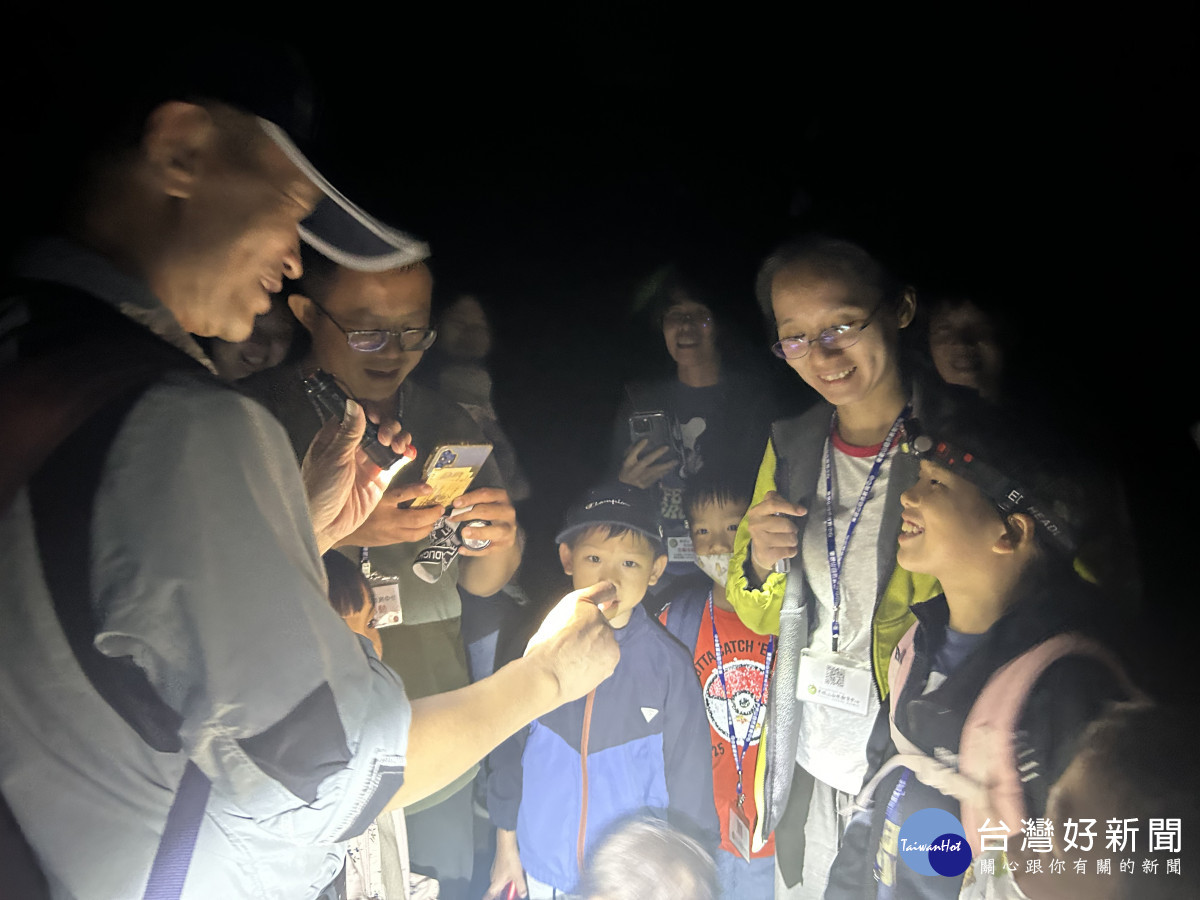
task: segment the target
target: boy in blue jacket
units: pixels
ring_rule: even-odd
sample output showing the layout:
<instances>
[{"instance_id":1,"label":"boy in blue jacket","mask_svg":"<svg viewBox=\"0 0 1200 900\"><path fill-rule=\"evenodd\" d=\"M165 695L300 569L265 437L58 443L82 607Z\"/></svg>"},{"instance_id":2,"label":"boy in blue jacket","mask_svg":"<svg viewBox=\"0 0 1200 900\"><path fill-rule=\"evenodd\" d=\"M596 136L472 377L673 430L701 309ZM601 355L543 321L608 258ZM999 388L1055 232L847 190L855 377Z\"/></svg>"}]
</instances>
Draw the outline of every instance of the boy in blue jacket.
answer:
<instances>
[{"instance_id":1,"label":"boy in blue jacket","mask_svg":"<svg viewBox=\"0 0 1200 900\"><path fill-rule=\"evenodd\" d=\"M503 896L510 882L520 897L554 900L576 890L580 869L591 848L609 828L632 814L655 814L714 850L720 837L713 799L708 728L700 689L688 651L640 607L648 588L659 579L667 560L656 510L647 492L615 482L593 490L569 512L558 540L561 564L577 588L608 580L616 586L618 600L606 611L622 653L614 674L587 697L563 706L537 720L493 752L488 807L497 831L497 848L486 900Z\"/></svg>"}]
</instances>

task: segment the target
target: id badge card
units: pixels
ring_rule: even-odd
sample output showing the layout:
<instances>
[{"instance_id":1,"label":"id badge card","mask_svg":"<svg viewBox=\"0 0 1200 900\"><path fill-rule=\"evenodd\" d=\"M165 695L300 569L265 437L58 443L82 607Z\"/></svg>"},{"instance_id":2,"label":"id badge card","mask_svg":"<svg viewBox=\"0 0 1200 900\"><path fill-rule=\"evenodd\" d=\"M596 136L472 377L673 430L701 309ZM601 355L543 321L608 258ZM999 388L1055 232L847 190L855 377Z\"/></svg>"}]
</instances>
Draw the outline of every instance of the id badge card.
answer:
<instances>
[{"instance_id":1,"label":"id badge card","mask_svg":"<svg viewBox=\"0 0 1200 900\"><path fill-rule=\"evenodd\" d=\"M737 803L733 802L728 806L727 831L729 839L739 855L747 861L751 861L751 836L754 830L744 812Z\"/></svg>"},{"instance_id":2,"label":"id badge card","mask_svg":"<svg viewBox=\"0 0 1200 900\"><path fill-rule=\"evenodd\" d=\"M381 628L402 624L402 612L400 598L399 578L392 576L385 576L373 574L369 580L375 604L374 627Z\"/></svg>"},{"instance_id":3,"label":"id badge card","mask_svg":"<svg viewBox=\"0 0 1200 900\"><path fill-rule=\"evenodd\" d=\"M872 675L870 666L866 663L854 661L840 654L814 652L807 648L801 651L797 695L800 700L840 709L861 715L867 714L871 689Z\"/></svg>"},{"instance_id":4,"label":"id badge card","mask_svg":"<svg viewBox=\"0 0 1200 900\"><path fill-rule=\"evenodd\" d=\"M695 563L695 555L692 541L689 536L673 536L667 538L668 562L673 563Z\"/></svg>"}]
</instances>

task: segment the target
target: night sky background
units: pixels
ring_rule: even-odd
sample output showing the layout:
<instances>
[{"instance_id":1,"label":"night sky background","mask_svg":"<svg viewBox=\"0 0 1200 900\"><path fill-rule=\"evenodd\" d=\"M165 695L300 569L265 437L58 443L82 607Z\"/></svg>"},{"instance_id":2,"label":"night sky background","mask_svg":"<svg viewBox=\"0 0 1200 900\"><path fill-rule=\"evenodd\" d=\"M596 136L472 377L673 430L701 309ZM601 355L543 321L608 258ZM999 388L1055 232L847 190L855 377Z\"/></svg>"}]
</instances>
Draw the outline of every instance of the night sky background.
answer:
<instances>
[{"instance_id":1,"label":"night sky background","mask_svg":"<svg viewBox=\"0 0 1200 900\"><path fill-rule=\"evenodd\" d=\"M467 5L396 9L336 22L331 8L305 22L290 11L272 24L302 51L317 85L320 117L315 160L336 185L370 211L431 241L439 301L462 289L482 293L494 314L496 405L538 492L525 514L541 542L568 500L602 468L622 382L663 369L662 340L630 311L640 285L662 264L692 257L715 265L754 362L782 381L799 407L812 393L770 357L753 298L754 268L775 242L791 233L814 228L853 238L880 256L920 289L955 288L979 294L1007 314L1017 337L1014 368L1067 427L1101 444L1125 479L1149 596L1143 626L1163 655L1179 652L1197 595L1191 564L1200 540L1200 459L1187 427L1200 419L1194 358L1197 169L1195 21L1191 4L1137 4L1115 12L1065 12L963 4L920 12L796 4L790 9L609 4L602 9L480 12ZM10 126L3 153L11 205L5 238L21 238L55 165L42 143L49 122L69 118L61 87L135 60L147 26L55 17L11 27L2 71Z\"/></svg>"}]
</instances>

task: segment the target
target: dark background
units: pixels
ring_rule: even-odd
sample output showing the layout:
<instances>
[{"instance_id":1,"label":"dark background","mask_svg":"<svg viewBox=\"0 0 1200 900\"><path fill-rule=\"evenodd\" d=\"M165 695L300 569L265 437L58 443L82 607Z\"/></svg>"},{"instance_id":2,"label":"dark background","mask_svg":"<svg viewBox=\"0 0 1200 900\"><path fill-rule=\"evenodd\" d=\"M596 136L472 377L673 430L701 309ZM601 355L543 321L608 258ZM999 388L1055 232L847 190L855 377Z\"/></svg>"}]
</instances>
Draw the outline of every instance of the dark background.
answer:
<instances>
[{"instance_id":1,"label":"dark background","mask_svg":"<svg viewBox=\"0 0 1200 900\"><path fill-rule=\"evenodd\" d=\"M640 283L672 258L699 257L718 268L760 365L771 366L752 294L756 262L784 234L816 227L858 240L922 289L955 287L985 295L1006 312L1017 336L1013 368L1064 425L1095 444L1124 475L1146 581L1145 644L1166 658L1184 652L1191 616L1200 486L1188 427L1199 419L1193 358L1197 178L1194 8L1187 4L1138 4L1113 12L963 6L913 13L846 5L775 10L730 6L676 10L615 4L598 11L480 12L461 5L366 13L328 8L306 19L285 8L274 21L227 20L243 33L286 38L302 51L318 87L319 132L314 156L334 183L371 211L430 240L439 301L459 289L482 292L494 312L496 403L536 487L535 501L523 512L542 543L566 501L602 468L621 383L663 366L661 341L629 312ZM9 127L3 154L11 209L4 223L7 248L27 231L56 175L57 148L45 146L110 69L135 67L144 41L174 42L190 24L69 18L57 13L9 29L3 72ZM809 390L776 366L795 403L808 402ZM207 28L223 22L215 10L205 10Z\"/></svg>"}]
</instances>

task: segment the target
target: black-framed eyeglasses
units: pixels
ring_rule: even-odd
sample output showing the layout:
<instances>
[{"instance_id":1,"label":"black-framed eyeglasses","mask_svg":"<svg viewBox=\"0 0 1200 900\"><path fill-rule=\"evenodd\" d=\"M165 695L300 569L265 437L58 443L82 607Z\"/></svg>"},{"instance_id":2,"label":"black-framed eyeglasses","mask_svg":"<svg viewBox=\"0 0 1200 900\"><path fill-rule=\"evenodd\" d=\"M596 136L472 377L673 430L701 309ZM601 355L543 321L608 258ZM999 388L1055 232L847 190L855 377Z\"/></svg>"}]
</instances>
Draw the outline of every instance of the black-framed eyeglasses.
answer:
<instances>
[{"instance_id":1,"label":"black-framed eyeglasses","mask_svg":"<svg viewBox=\"0 0 1200 900\"><path fill-rule=\"evenodd\" d=\"M375 352L383 349L391 338L395 338L401 350L411 352L427 350L435 341L437 334L436 328L417 328L398 331L380 329L374 330L348 330L343 326L317 302L309 298L311 303L344 334L351 349L361 352Z\"/></svg>"},{"instance_id":2,"label":"black-framed eyeglasses","mask_svg":"<svg viewBox=\"0 0 1200 900\"><path fill-rule=\"evenodd\" d=\"M709 313L696 313L679 310L671 310L663 315L663 324L675 327L680 327L690 323L702 329L710 327L713 323L713 316Z\"/></svg>"},{"instance_id":3,"label":"black-framed eyeglasses","mask_svg":"<svg viewBox=\"0 0 1200 900\"><path fill-rule=\"evenodd\" d=\"M857 343L863 330L870 324L883 306L882 302L861 322L854 321L825 329L816 338L792 337L785 337L774 343L771 348L773 353L783 359L791 360L803 358L809 353L814 343L819 343L827 350L842 350L847 349Z\"/></svg>"}]
</instances>

